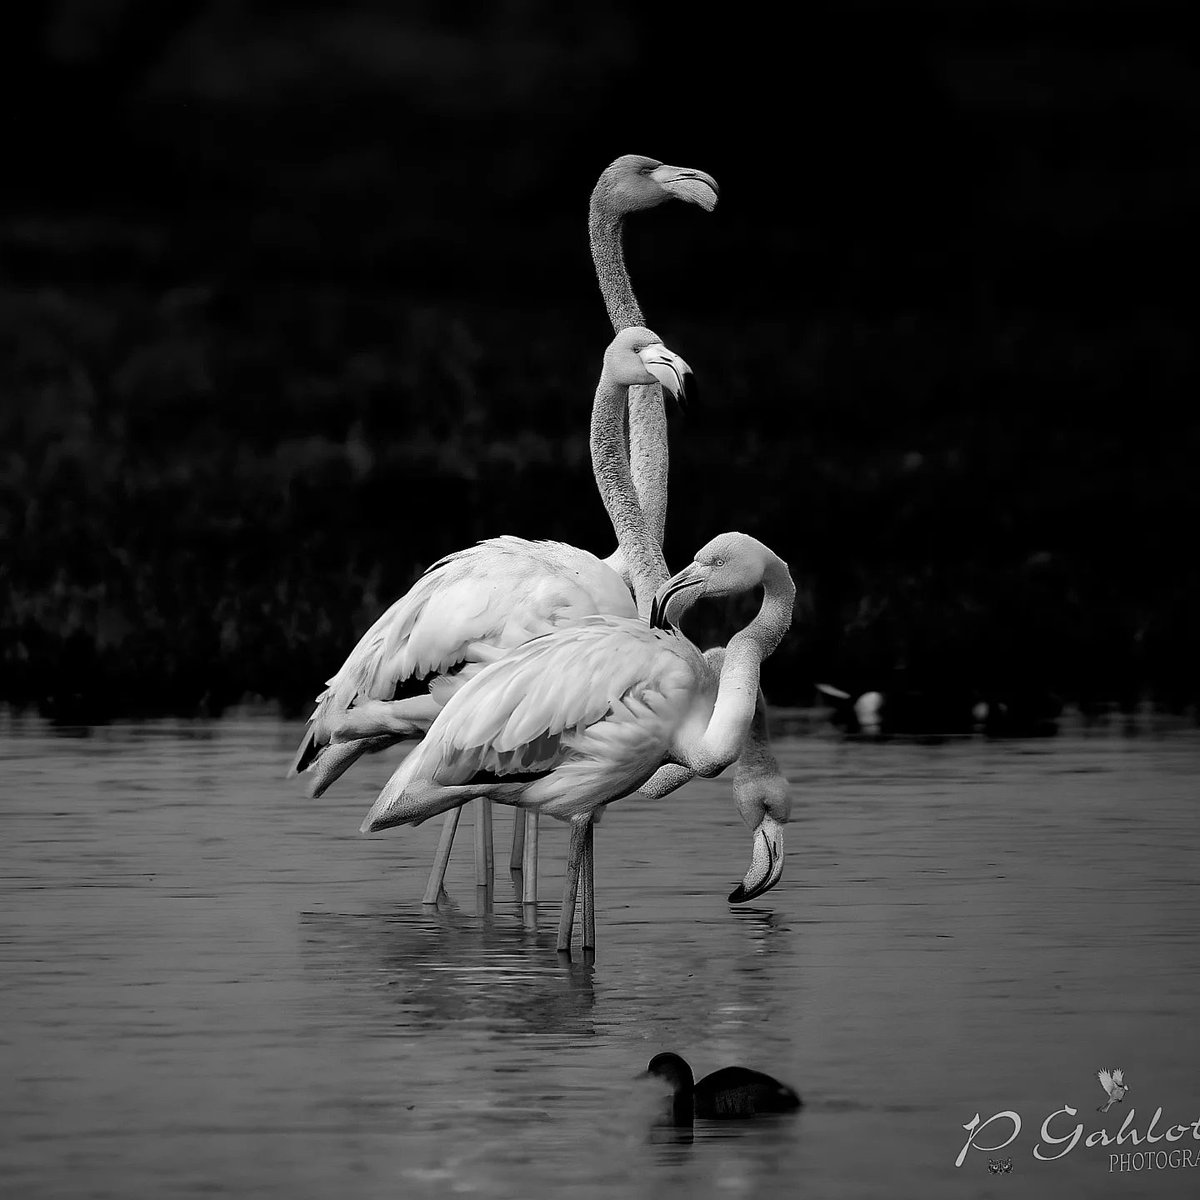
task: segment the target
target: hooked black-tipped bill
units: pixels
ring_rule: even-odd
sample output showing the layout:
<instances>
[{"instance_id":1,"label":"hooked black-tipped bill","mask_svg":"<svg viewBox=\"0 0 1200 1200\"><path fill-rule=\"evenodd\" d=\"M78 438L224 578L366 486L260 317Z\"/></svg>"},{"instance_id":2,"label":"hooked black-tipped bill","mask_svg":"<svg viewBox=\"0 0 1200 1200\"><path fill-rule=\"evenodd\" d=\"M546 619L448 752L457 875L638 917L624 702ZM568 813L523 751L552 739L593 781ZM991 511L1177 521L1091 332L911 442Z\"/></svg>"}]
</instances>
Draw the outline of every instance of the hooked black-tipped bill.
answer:
<instances>
[{"instance_id":1,"label":"hooked black-tipped bill","mask_svg":"<svg viewBox=\"0 0 1200 1200\"><path fill-rule=\"evenodd\" d=\"M784 856L782 825L771 816L765 816L755 832L752 863L743 880L728 896L728 902L736 904L751 900L767 892L777 884L782 875Z\"/></svg>"},{"instance_id":2,"label":"hooked black-tipped bill","mask_svg":"<svg viewBox=\"0 0 1200 1200\"><path fill-rule=\"evenodd\" d=\"M714 178L705 172L695 169L681 168L663 164L650 174L668 193L686 202L695 204L707 211L711 212L716 206L719 195L719 188Z\"/></svg>"},{"instance_id":3,"label":"hooked black-tipped bill","mask_svg":"<svg viewBox=\"0 0 1200 1200\"><path fill-rule=\"evenodd\" d=\"M688 588L701 585L704 581L694 575L695 563L688 566L663 584L655 595L652 602L650 620L651 627L667 630L672 628L667 618L667 607L673 597Z\"/></svg>"},{"instance_id":4,"label":"hooked black-tipped bill","mask_svg":"<svg viewBox=\"0 0 1200 1200\"><path fill-rule=\"evenodd\" d=\"M687 380L692 374L689 366L682 358L659 343L645 348L640 354L648 371L673 398L678 406L682 409L686 406L686 394Z\"/></svg>"}]
</instances>

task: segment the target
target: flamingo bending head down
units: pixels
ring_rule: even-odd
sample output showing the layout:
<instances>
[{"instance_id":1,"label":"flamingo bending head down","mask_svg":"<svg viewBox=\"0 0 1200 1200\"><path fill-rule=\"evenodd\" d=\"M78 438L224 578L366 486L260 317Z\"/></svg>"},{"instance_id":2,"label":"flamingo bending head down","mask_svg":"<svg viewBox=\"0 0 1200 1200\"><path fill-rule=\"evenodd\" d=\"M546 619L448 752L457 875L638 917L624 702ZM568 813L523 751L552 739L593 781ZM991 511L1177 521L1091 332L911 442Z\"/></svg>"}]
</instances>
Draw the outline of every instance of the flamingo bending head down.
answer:
<instances>
[{"instance_id":1,"label":"flamingo bending head down","mask_svg":"<svg viewBox=\"0 0 1200 1200\"><path fill-rule=\"evenodd\" d=\"M726 533L708 543L690 566L661 586L653 602L654 622L600 614L536 638L483 668L452 695L421 742L390 778L362 824L363 833L420 822L479 796L571 821L589 821L597 809L638 789L666 762L712 777L738 758L754 718L760 666L790 626L795 591L786 564L760 541L741 533ZM668 622L696 599L750 590L761 584L765 593L758 615L731 639L718 666ZM765 812L755 829L752 867L741 900L762 893L779 880L784 862L778 816Z\"/></svg>"}]
</instances>

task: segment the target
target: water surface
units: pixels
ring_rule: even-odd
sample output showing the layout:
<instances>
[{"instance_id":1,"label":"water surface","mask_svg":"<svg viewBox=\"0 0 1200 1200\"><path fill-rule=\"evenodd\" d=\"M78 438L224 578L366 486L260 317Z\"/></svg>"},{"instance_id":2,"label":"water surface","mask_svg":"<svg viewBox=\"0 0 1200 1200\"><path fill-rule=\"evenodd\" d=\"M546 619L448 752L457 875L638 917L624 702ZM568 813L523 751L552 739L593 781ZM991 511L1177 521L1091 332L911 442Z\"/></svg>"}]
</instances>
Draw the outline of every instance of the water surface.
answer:
<instances>
[{"instance_id":1,"label":"water surface","mask_svg":"<svg viewBox=\"0 0 1200 1200\"><path fill-rule=\"evenodd\" d=\"M1109 1148L1079 1146L1054 1163L1034 1160L1042 1120L1067 1104L1079 1112L1050 1126L1065 1135L1077 1120L1115 1135L1131 1107L1139 1134L1162 1106L1158 1130L1200 1119L1200 1041L1196 1033L1200 948L1200 734L1077 731L1039 742L849 743L822 733L778 740L797 797L783 882L755 904L732 910L723 898L748 865L751 840L732 809L727 780L697 782L667 801L618 803L597 831L598 954L595 964L554 954L566 827L544 822L540 905L524 912L507 871L508 811L496 815L498 877L492 895L475 889L468 812L440 911L420 905L437 824L362 839L356 828L390 768L386 759L366 760L319 802L281 778L299 730L269 718L112 726L74 737L30 719L0 723L4 834L0 842L0 1177L11 1196L494 1196L1185 1196L1200 1190L1200 1166L1109 1173ZM734 1126L698 1123L690 1140L654 1127L655 1091L632 1078L663 1048L684 1053L700 1074L734 1062L772 1071L804 1094L800 1115ZM1010 1147L955 1164L971 1118L1015 1110L1024 1126ZM1131 1093L1103 1118L1097 1067L1124 1067ZM1192 1131L1153 1148L1200 1150ZM1012 1159L1012 1173L991 1175L987 1159Z\"/></svg>"}]
</instances>

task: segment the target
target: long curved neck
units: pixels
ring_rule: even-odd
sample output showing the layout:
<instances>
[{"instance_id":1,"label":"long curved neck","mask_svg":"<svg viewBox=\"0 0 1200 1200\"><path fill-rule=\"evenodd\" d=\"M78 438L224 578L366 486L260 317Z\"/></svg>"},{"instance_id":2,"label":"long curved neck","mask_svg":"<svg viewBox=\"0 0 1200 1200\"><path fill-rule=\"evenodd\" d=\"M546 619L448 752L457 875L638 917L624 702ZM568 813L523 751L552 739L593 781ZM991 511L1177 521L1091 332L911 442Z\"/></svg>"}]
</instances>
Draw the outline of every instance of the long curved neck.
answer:
<instances>
[{"instance_id":1,"label":"long curved neck","mask_svg":"<svg viewBox=\"0 0 1200 1200\"><path fill-rule=\"evenodd\" d=\"M661 386L655 385L631 387L628 400L629 453L634 491L654 539L661 547L665 533L669 463L667 440L667 424ZM603 299L615 333L631 326L646 324L642 312L634 295L624 259L622 237L623 217L611 208L606 188L600 182L592 192L589 216L589 232L592 256Z\"/></svg>"},{"instance_id":2,"label":"long curved neck","mask_svg":"<svg viewBox=\"0 0 1200 1200\"><path fill-rule=\"evenodd\" d=\"M593 404L590 434L590 445L595 479L618 540L618 547L632 584L639 613L648 614L655 590L668 575L660 544L654 539L635 491L625 444L622 417L629 389L615 383L606 371L602 373Z\"/></svg>"},{"instance_id":3,"label":"long curved neck","mask_svg":"<svg viewBox=\"0 0 1200 1200\"><path fill-rule=\"evenodd\" d=\"M785 563L773 554L763 575L763 598L758 614L745 628L734 635L727 645L720 674L716 699L708 725L697 749L701 762L698 766L719 770L737 758L752 727L759 693L760 664L775 650L791 623L796 588Z\"/></svg>"},{"instance_id":4,"label":"long curved neck","mask_svg":"<svg viewBox=\"0 0 1200 1200\"><path fill-rule=\"evenodd\" d=\"M767 713L767 702L760 686L757 690L753 715L740 755L734 767L732 788L735 807L749 829L755 830L766 815L780 822L787 822L791 811L791 796L788 781L771 749Z\"/></svg>"},{"instance_id":5,"label":"long curved neck","mask_svg":"<svg viewBox=\"0 0 1200 1200\"><path fill-rule=\"evenodd\" d=\"M644 325L644 318L633 292L624 259L622 240L623 217L608 206L606 193L599 183L592 193L589 217L589 231L592 256L603 299L615 333L632 326Z\"/></svg>"}]
</instances>

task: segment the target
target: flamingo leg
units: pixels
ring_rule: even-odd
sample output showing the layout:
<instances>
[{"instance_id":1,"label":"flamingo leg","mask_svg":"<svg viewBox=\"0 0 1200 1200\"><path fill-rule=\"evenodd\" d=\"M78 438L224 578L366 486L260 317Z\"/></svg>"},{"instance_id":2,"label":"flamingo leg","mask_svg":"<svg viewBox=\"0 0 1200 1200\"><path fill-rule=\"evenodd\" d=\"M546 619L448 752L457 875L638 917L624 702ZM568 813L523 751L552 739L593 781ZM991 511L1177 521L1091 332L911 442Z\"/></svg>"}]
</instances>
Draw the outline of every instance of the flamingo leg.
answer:
<instances>
[{"instance_id":1,"label":"flamingo leg","mask_svg":"<svg viewBox=\"0 0 1200 1200\"><path fill-rule=\"evenodd\" d=\"M525 822L522 870L523 903L527 905L537 905L537 879L539 818L537 813L517 810L519 818Z\"/></svg>"},{"instance_id":2,"label":"flamingo leg","mask_svg":"<svg viewBox=\"0 0 1200 1200\"><path fill-rule=\"evenodd\" d=\"M450 810L446 813L434 861L423 898L424 904L436 904L442 888L452 846L461 814L461 807Z\"/></svg>"},{"instance_id":3,"label":"flamingo leg","mask_svg":"<svg viewBox=\"0 0 1200 1200\"><path fill-rule=\"evenodd\" d=\"M587 823L583 859L583 867L580 885L583 892L583 949L594 951L596 943L594 883L594 822L589 819Z\"/></svg>"},{"instance_id":4,"label":"flamingo leg","mask_svg":"<svg viewBox=\"0 0 1200 1200\"><path fill-rule=\"evenodd\" d=\"M488 844L491 840L490 801L481 797L475 800L475 818L474 835L476 882L477 886L489 886L490 876L488 871L490 856Z\"/></svg>"},{"instance_id":5,"label":"flamingo leg","mask_svg":"<svg viewBox=\"0 0 1200 1200\"><path fill-rule=\"evenodd\" d=\"M488 888L494 885L494 852L493 819L494 806L490 800L485 800L483 809L485 846L485 868Z\"/></svg>"},{"instance_id":6,"label":"flamingo leg","mask_svg":"<svg viewBox=\"0 0 1200 1200\"><path fill-rule=\"evenodd\" d=\"M514 872L523 871L525 833L527 821L527 814L519 808L514 808L514 817L512 843L510 858L510 871Z\"/></svg>"},{"instance_id":7,"label":"flamingo leg","mask_svg":"<svg viewBox=\"0 0 1200 1200\"><path fill-rule=\"evenodd\" d=\"M576 906L590 820L584 817L575 817L572 823L556 950L570 952Z\"/></svg>"}]
</instances>

